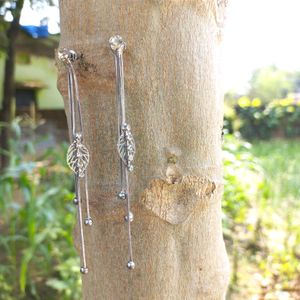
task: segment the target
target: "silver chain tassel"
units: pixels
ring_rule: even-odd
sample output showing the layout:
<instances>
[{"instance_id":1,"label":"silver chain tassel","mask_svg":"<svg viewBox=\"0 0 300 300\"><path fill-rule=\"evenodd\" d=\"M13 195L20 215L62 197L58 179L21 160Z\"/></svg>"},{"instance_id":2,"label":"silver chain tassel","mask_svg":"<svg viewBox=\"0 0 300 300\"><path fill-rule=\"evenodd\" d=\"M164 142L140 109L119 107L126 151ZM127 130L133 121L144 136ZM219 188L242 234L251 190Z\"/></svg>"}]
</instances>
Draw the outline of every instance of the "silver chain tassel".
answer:
<instances>
[{"instance_id":1,"label":"silver chain tassel","mask_svg":"<svg viewBox=\"0 0 300 300\"><path fill-rule=\"evenodd\" d=\"M133 220L133 214L130 209L129 171L130 173L133 169L133 161L135 153L135 145L130 126L126 123L125 102L124 80L123 63L123 52L126 48L126 45L121 36L116 35L110 38L109 43L115 58L116 82L116 86L118 109L118 143L117 145L120 158L121 186L121 190L118 194L118 198L121 200L126 200L126 207L127 211L124 219L127 223L128 233L128 243L129 259L126 266L131 270L135 268L135 264L133 260L132 240L131 231L131 223Z\"/></svg>"},{"instance_id":2,"label":"silver chain tassel","mask_svg":"<svg viewBox=\"0 0 300 300\"><path fill-rule=\"evenodd\" d=\"M71 170L73 171L75 179L75 198L73 202L78 208L78 215L80 234L82 267L81 265L80 270L81 274L87 274L88 272L86 257L83 224L92 226L92 222L89 205L88 186L88 181L87 170L89 162L89 152L87 148L83 143L84 142L83 135L83 125L77 78L73 66L73 62L80 58L74 50L63 49L58 52L58 58L63 62L66 67L68 75L68 91L69 103L71 119L72 141L67 153L67 163ZM83 185L85 193L86 217L83 222L82 203L82 199L81 186Z\"/></svg>"}]
</instances>

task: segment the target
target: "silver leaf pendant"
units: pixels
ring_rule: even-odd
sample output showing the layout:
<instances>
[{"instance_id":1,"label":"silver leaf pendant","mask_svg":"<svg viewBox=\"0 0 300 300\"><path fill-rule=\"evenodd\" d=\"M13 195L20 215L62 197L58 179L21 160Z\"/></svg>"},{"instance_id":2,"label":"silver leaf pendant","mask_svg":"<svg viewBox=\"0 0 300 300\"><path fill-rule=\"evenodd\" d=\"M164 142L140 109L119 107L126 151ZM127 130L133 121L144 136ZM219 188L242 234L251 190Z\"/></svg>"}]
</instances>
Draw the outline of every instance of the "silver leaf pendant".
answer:
<instances>
[{"instance_id":1,"label":"silver leaf pendant","mask_svg":"<svg viewBox=\"0 0 300 300\"><path fill-rule=\"evenodd\" d=\"M130 173L133 169L133 161L136 149L134 139L129 125L125 123L123 125L122 123L121 131L118 144L118 149L119 155L125 165Z\"/></svg>"},{"instance_id":2,"label":"silver leaf pendant","mask_svg":"<svg viewBox=\"0 0 300 300\"><path fill-rule=\"evenodd\" d=\"M76 136L74 140L70 146L69 146L67 154L67 163L70 168L74 173L80 177L84 177L89 161L89 152L86 146L82 144L82 138L80 134L76 134Z\"/></svg>"}]
</instances>

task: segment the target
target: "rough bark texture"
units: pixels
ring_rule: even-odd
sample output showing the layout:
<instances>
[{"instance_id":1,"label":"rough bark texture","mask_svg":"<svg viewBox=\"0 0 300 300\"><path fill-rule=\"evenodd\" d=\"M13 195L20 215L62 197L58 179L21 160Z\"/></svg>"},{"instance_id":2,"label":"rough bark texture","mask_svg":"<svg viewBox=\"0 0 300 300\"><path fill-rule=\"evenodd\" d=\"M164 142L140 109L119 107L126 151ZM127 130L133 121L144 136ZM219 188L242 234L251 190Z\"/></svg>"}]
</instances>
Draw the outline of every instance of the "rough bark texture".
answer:
<instances>
[{"instance_id":1,"label":"rough bark texture","mask_svg":"<svg viewBox=\"0 0 300 300\"><path fill-rule=\"evenodd\" d=\"M221 147L221 133L223 110L219 71L220 31L218 20L218 8L214 0L189 0L105 1L61 0L60 4L61 14L61 47L71 48L84 54L84 58L75 66L79 81L86 141L91 153L89 192L92 203L94 226L86 229L89 274L83 277L83 287L84 299L197 299L213 300L225 299L229 275L228 261L222 235L221 220L222 174ZM127 43L127 49L124 54L125 64L125 84L127 99L127 117L135 138L137 150L134 172L131 176L131 188L133 196L133 210L135 217L132 227L136 270L127 271L127 243L126 224L123 220L126 205L115 197L120 188L119 159L116 146L117 136L117 107L115 99L115 81L113 56L108 45L109 38L116 34L121 35ZM66 101L67 96L66 74L63 66L59 65L60 71L58 85ZM66 112L69 117L69 108L66 102Z\"/></svg>"}]
</instances>

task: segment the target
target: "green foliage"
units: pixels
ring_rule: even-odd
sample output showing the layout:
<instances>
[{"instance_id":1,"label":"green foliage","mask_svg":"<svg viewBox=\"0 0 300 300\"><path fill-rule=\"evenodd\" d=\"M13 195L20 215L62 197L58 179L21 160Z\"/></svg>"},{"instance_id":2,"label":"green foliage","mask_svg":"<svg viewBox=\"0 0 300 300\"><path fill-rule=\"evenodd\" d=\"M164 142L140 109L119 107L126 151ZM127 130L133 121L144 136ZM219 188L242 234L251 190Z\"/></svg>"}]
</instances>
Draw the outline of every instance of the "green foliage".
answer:
<instances>
[{"instance_id":1,"label":"green foliage","mask_svg":"<svg viewBox=\"0 0 300 300\"><path fill-rule=\"evenodd\" d=\"M259 262L259 267L263 275L264 281L268 283L268 291L285 290L293 291L300 281L300 268L299 264L300 252L299 246L300 238L300 204L298 200L300 195L299 182L299 162L300 157L299 148L299 141L274 141L270 143L262 142L257 143L253 148L253 153L260 158L261 164L265 171L266 185L268 192L268 197L265 207L261 211L262 219L261 226L262 237L266 246L266 251L263 257Z\"/></svg>"},{"instance_id":2,"label":"green foliage","mask_svg":"<svg viewBox=\"0 0 300 300\"><path fill-rule=\"evenodd\" d=\"M235 111L231 106L225 105L223 127L223 133L226 134L233 134L235 130L234 125L236 119L236 115Z\"/></svg>"},{"instance_id":3,"label":"green foliage","mask_svg":"<svg viewBox=\"0 0 300 300\"><path fill-rule=\"evenodd\" d=\"M242 141L232 136L226 136L223 149L224 163L224 180L225 187L223 201L223 230L225 239L232 263L232 267L231 292L238 290L240 275L240 261L253 241L253 237L257 222L256 205L256 200L261 193L261 186L264 180L261 169L256 159L250 152L251 144Z\"/></svg>"},{"instance_id":4,"label":"green foliage","mask_svg":"<svg viewBox=\"0 0 300 300\"><path fill-rule=\"evenodd\" d=\"M259 165L253 156L249 151L251 144L242 141L231 136L227 136L223 147L224 167L224 180L225 188L224 192L223 209L225 216L224 221L225 227L233 230L235 226L242 225L240 224L246 225L248 211L253 205L257 195L261 181L261 171Z\"/></svg>"},{"instance_id":5,"label":"green foliage","mask_svg":"<svg viewBox=\"0 0 300 300\"><path fill-rule=\"evenodd\" d=\"M278 295L283 293L287 299L298 299L297 287L300 282L300 269L299 265L300 253L300 204L298 200L300 196L299 181L299 170L298 163L300 159L299 141L281 141L259 142L251 145L230 136L225 139L224 152L224 167L225 187L223 204L224 218L224 234L232 264L232 278L230 299L252 298L259 299L281 299Z\"/></svg>"},{"instance_id":6,"label":"green foliage","mask_svg":"<svg viewBox=\"0 0 300 300\"><path fill-rule=\"evenodd\" d=\"M13 150L10 161L10 166L5 173L0 176L0 205L1 217L0 228L2 233L0 237L0 299L6 300L13 299L80 299L80 278L78 272L79 260L73 246L72 230L75 220L75 212L72 203L72 180L65 162L66 145L44 151L35 152L35 144L21 139L21 130L18 122L14 122L13 127L17 138L12 142Z\"/></svg>"},{"instance_id":7,"label":"green foliage","mask_svg":"<svg viewBox=\"0 0 300 300\"><path fill-rule=\"evenodd\" d=\"M284 137L291 138L300 136L300 102L292 98L289 98L274 100L265 105L261 103L260 99L256 98L251 101L248 97L243 97L238 100L238 103L235 107L236 116L239 121L239 130L243 137L248 139L257 138L265 139L273 137Z\"/></svg>"}]
</instances>

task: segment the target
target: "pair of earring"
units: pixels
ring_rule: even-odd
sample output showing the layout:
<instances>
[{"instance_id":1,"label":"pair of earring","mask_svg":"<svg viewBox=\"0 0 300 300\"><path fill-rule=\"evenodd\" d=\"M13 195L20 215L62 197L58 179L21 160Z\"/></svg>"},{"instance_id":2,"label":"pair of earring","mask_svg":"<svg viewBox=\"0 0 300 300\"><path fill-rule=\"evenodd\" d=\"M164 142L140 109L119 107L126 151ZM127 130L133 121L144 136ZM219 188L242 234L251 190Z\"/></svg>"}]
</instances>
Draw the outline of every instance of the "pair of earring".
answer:
<instances>
[{"instance_id":1,"label":"pair of earring","mask_svg":"<svg viewBox=\"0 0 300 300\"><path fill-rule=\"evenodd\" d=\"M89 201L88 186L88 167L90 159L88 148L84 143L83 122L78 84L73 63L82 57L73 50L65 49L58 50L58 59L63 62L67 70L69 107L70 111L71 142L67 154L67 161L68 165L74 174L75 188L75 197L73 202L78 208L78 217L80 234L81 254L82 265L79 270L83 274L88 274L83 225L92 226L93 222L91 217ZM133 215L130 209L129 174L133 169L133 161L136 149L134 141L129 124L126 123L125 96L124 81L123 58L123 53L126 48L126 44L120 36L117 35L110 38L109 45L114 55L115 62L116 82L116 95L118 106L118 136L117 149L120 159L120 173L121 189L117 195L118 199L126 201L126 214L124 219L127 223L128 229L128 245L129 259L127 263L127 268L131 270L135 268L135 264L133 260L133 256L131 232L131 223L133 220ZM86 216L84 219L82 207L83 200L85 200ZM82 189L85 193L82 197Z\"/></svg>"}]
</instances>

